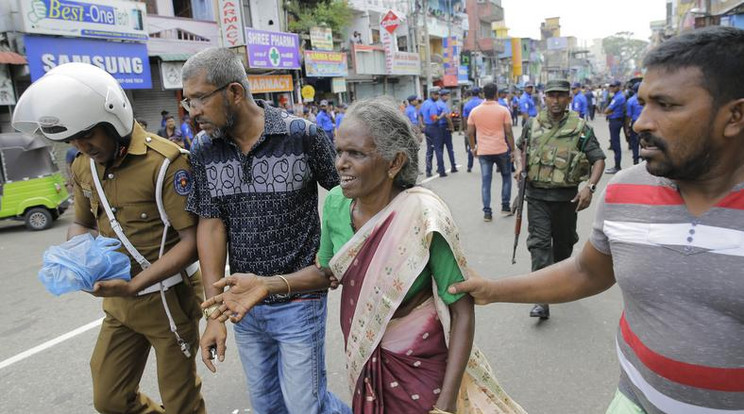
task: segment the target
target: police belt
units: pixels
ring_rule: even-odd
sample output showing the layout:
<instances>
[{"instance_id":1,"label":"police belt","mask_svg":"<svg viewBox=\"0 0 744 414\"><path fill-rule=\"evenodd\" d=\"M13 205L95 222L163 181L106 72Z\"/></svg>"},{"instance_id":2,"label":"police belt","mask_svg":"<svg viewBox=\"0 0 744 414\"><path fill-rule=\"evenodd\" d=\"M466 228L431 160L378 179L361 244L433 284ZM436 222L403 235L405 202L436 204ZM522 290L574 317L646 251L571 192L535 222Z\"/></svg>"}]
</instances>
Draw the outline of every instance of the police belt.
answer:
<instances>
[{"instance_id":1,"label":"police belt","mask_svg":"<svg viewBox=\"0 0 744 414\"><path fill-rule=\"evenodd\" d=\"M158 283L156 283L138 292L136 296L142 296L158 292L161 290L166 291L170 288L180 283L184 280L183 274L185 273L186 277L190 277L194 275L199 269L199 262L195 262L185 268L183 273L177 273Z\"/></svg>"}]
</instances>

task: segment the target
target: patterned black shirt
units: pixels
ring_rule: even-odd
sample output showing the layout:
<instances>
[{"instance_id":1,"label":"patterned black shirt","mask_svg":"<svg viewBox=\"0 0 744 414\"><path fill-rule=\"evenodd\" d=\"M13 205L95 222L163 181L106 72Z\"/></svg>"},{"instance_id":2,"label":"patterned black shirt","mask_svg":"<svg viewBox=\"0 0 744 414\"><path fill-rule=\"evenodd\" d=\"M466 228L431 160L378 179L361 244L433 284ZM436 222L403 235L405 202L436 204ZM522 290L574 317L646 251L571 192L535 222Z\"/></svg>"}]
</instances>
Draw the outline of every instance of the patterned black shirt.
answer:
<instances>
[{"instance_id":1,"label":"patterned black shirt","mask_svg":"<svg viewBox=\"0 0 744 414\"><path fill-rule=\"evenodd\" d=\"M319 246L320 226L318 211L318 183L328 190L340 183L334 164L335 151L330 141L315 124L268 105L262 101L256 102L265 112L265 129L258 141L245 155L231 139L213 139L202 133L194 139L190 157L194 178L194 188L188 199L187 210L205 218L220 218L224 223L228 234L230 268L232 272L249 272L265 276L290 273L312 264Z\"/></svg>"}]
</instances>

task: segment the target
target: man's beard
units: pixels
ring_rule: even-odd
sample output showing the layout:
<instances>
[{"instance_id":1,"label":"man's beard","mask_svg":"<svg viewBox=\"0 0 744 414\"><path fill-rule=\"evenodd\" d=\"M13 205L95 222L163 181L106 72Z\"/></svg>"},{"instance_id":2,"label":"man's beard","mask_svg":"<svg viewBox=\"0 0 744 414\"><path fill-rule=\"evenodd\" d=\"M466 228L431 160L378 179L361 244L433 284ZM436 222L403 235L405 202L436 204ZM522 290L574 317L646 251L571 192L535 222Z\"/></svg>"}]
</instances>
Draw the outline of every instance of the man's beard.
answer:
<instances>
[{"instance_id":1,"label":"man's beard","mask_svg":"<svg viewBox=\"0 0 744 414\"><path fill-rule=\"evenodd\" d=\"M690 152L693 155L677 164L672 163L669 155L667 143L660 138L648 132L641 132L638 139L649 146L656 147L665 157L661 160L655 160L653 165L647 161L646 169L649 173L656 176L668 178L673 180L690 181L696 181L704 177L713 167L716 157L716 151L713 146L710 139L704 139L699 147Z\"/></svg>"},{"instance_id":2,"label":"man's beard","mask_svg":"<svg viewBox=\"0 0 744 414\"><path fill-rule=\"evenodd\" d=\"M226 119L224 125L220 126L213 124L214 127L212 131L207 134L213 139L225 139L229 137L229 133L232 129L235 124L235 114L228 109L228 111L226 114Z\"/></svg>"}]
</instances>

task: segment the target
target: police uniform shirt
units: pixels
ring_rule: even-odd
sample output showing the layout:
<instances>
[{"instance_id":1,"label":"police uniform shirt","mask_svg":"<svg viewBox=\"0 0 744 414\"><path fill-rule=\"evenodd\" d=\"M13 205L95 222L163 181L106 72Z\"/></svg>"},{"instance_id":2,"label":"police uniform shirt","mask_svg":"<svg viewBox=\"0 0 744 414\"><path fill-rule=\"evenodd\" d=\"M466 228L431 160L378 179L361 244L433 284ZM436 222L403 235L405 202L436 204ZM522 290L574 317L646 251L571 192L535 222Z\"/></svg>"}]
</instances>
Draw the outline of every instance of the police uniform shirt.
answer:
<instances>
[{"instance_id":1,"label":"police uniform shirt","mask_svg":"<svg viewBox=\"0 0 744 414\"><path fill-rule=\"evenodd\" d=\"M608 110L612 110L612 114L608 115L608 119L623 119L624 117L625 103L626 101L622 91L616 92L607 108Z\"/></svg>"},{"instance_id":2,"label":"police uniform shirt","mask_svg":"<svg viewBox=\"0 0 744 414\"><path fill-rule=\"evenodd\" d=\"M531 185L529 180L526 187L526 196L537 199L547 201L569 201L573 199L577 193L578 187L554 188L537 188ZM600 146L591 126L585 124L584 130L588 137L583 150L591 166L597 161L605 159L606 157ZM523 151L525 140L530 133L535 118L529 119L515 145ZM559 122L554 124L543 122L543 126L549 129L558 128L562 128L568 118L568 111ZM529 145L531 146L535 143L530 141ZM543 117L542 111L539 117ZM545 118L550 120L549 116Z\"/></svg>"},{"instance_id":3,"label":"police uniform shirt","mask_svg":"<svg viewBox=\"0 0 744 414\"><path fill-rule=\"evenodd\" d=\"M437 121L431 117L437 117L441 112L440 108L435 101L430 98L428 98L421 107L420 112L423 118L425 125L432 125Z\"/></svg>"},{"instance_id":4,"label":"police uniform shirt","mask_svg":"<svg viewBox=\"0 0 744 414\"><path fill-rule=\"evenodd\" d=\"M412 124L413 125L418 125L419 122L418 117L418 112L413 104L408 104L405 111L406 116L408 117Z\"/></svg>"},{"instance_id":5,"label":"police uniform shirt","mask_svg":"<svg viewBox=\"0 0 744 414\"><path fill-rule=\"evenodd\" d=\"M193 185L190 167L186 156L180 153L179 147L170 141L147 132L136 123L126 155L109 168L96 164L97 172L104 192L117 220L121 225L126 236L137 250L151 263L158 259L163 229L163 224L157 208L155 191L160 168L166 158L171 160L162 185L163 204L171 226L166 243L166 252L179 241L177 231L197 225L197 217L185 210L187 197ZM89 228L97 228L101 236L117 238L101 203L91 173L89 157L81 153L75 160L71 168L73 181L75 185L75 222ZM132 267L131 275L135 277L141 270L139 264L130 256ZM122 246L119 251L129 255Z\"/></svg>"}]
</instances>

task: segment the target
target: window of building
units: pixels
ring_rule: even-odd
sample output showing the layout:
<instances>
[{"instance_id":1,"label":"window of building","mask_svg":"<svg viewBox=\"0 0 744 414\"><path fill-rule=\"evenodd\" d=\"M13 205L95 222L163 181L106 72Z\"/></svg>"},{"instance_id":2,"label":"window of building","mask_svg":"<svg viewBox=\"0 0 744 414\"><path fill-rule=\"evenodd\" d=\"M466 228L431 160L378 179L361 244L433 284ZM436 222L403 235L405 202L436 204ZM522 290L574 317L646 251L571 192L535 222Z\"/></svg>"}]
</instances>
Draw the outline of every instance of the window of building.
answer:
<instances>
[{"instance_id":1,"label":"window of building","mask_svg":"<svg viewBox=\"0 0 744 414\"><path fill-rule=\"evenodd\" d=\"M214 21L214 16L212 6L212 2L209 0L173 0L174 17L192 18L196 20L203 20Z\"/></svg>"}]
</instances>

